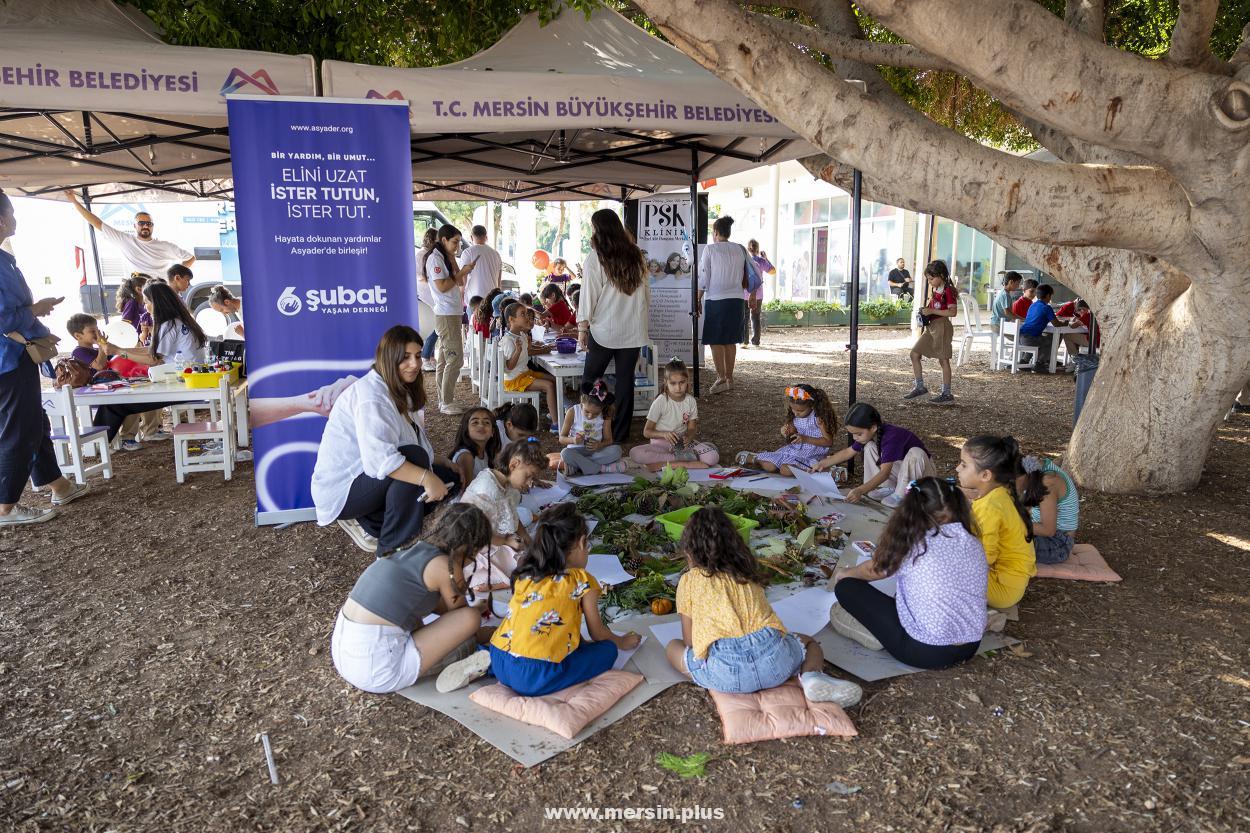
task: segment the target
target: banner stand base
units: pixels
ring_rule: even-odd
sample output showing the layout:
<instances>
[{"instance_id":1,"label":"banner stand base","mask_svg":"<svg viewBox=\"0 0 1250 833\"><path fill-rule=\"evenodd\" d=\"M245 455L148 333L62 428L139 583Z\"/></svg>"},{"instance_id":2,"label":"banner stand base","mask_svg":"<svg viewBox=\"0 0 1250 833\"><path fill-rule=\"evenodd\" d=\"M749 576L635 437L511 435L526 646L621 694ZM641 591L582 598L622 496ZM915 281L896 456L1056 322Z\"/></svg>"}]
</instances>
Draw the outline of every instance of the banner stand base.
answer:
<instances>
[{"instance_id":1,"label":"banner stand base","mask_svg":"<svg viewBox=\"0 0 1250 833\"><path fill-rule=\"evenodd\" d=\"M295 523L316 520L316 508L306 508L266 512L256 511L255 516L255 522L256 526L274 525L281 524L285 525Z\"/></svg>"}]
</instances>

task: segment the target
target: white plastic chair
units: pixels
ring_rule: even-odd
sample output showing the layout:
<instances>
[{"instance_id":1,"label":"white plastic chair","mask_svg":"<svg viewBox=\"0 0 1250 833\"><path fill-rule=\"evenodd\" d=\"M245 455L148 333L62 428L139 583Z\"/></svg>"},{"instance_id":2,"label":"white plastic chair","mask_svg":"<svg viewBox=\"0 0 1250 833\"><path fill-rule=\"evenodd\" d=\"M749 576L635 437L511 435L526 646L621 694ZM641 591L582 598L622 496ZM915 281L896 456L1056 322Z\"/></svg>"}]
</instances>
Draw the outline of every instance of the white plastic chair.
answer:
<instances>
[{"instance_id":1,"label":"white plastic chair","mask_svg":"<svg viewBox=\"0 0 1250 833\"><path fill-rule=\"evenodd\" d=\"M1009 353L1008 365L1012 374L1018 373L1020 369L1027 369L1035 367L1040 360L1041 347L1037 345L1021 345L1018 331L1021 321L1003 321L1001 325L1001 334L1004 338L1011 336L1011 345ZM1027 363L1022 359L1026 356L1030 357Z\"/></svg>"},{"instance_id":2,"label":"white plastic chair","mask_svg":"<svg viewBox=\"0 0 1250 833\"><path fill-rule=\"evenodd\" d=\"M973 297L967 292L960 292L958 298L961 312L963 317L964 331L956 366L962 366L977 339L986 339L990 346L991 368L997 370L998 344L998 334L993 328L982 329L979 306Z\"/></svg>"},{"instance_id":3,"label":"white plastic chair","mask_svg":"<svg viewBox=\"0 0 1250 833\"><path fill-rule=\"evenodd\" d=\"M1002 319L997 326L997 343L992 362L993 369L998 370L1010 368L1012 360L1014 335L1010 339L1007 334L1014 333L1017 322L1013 320Z\"/></svg>"},{"instance_id":4,"label":"white plastic chair","mask_svg":"<svg viewBox=\"0 0 1250 833\"><path fill-rule=\"evenodd\" d=\"M208 421L180 423L173 426L173 438L175 461L175 473L178 484L184 483L186 474L207 471L221 471L225 480L230 480L233 472L236 449L236 439L233 422L235 409L230 406L230 382L228 376L222 376L219 385L219 391L224 407L220 408L220 418ZM216 451L205 451L197 456L191 456L189 450L191 443L200 444L210 440L220 441L221 447Z\"/></svg>"},{"instance_id":5,"label":"white plastic chair","mask_svg":"<svg viewBox=\"0 0 1250 833\"><path fill-rule=\"evenodd\" d=\"M105 480L112 479L111 451L107 436L107 428L103 426L80 427L71 386L65 385L58 391L45 391L43 405L52 427L51 437L56 458L62 474L72 477L79 484L85 483L89 474L100 470ZM89 466L84 463L87 456L98 456L99 462Z\"/></svg>"},{"instance_id":6,"label":"white plastic chair","mask_svg":"<svg viewBox=\"0 0 1250 833\"><path fill-rule=\"evenodd\" d=\"M511 392L503 389L504 360L501 352L499 342L491 344L491 365L489 375L491 400L487 407L494 409L506 402L529 402L537 411L540 407L540 393L535 390L531 390L520 392Z\"/></svg>"},{"instance_id":7,"label":"white plastic chair","mask_svg":"<svg viewBox=\"0 0 1250 833\"><path fill-rule=\"evenodd\" d=\"M473 388L481 393L481 369L482 337L479 333L469 331L467 338L467 363L470 382Z\"/></svg>"}]
</instances>

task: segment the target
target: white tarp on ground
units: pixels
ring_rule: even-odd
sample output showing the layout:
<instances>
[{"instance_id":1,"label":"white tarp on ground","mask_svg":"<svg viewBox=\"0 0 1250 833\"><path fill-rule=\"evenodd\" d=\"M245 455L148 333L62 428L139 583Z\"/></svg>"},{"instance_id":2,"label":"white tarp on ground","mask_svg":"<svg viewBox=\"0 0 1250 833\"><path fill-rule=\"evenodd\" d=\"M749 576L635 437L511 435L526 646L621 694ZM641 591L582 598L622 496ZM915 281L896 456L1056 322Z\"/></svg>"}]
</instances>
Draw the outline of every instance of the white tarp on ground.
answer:
<instances>
[{"instance_id":1,"label":"white tarp on ground","mask_svg":"<svg viewBox=\"0 0 1250 833\"><path fill-rule=\"evenodd\" d=\"M414 169L418 180L569 182L662 185L689 184L693 146L699 146L700 178L707 179L813 153L813 149L758 105L678 51L611 10L601 9L589 18L568 9L545 27L531 13L494 45L465 61L436 68L400 69L327 61L322 66L324 95L340 97L381 97L409 100L414 141ZM659 138L681 143L680 147L655 142Z\"/></svg>"},{"instance_id":2,"label":"white tarp on ground","mask_svg":"<svg viewBox=\"0 0 1250 833\"><path fill-rule=\"evenodd\" d=\"M147 17L107 0L10 0L0 4L0 187L38 187L131 181L172 182L229 177L225 94L278 95L316 95L312 56L293 56L238 50L171 46L161 41ZM153 141L159 137L178 139L173 142Z\"/></svg>"}]
</instances>

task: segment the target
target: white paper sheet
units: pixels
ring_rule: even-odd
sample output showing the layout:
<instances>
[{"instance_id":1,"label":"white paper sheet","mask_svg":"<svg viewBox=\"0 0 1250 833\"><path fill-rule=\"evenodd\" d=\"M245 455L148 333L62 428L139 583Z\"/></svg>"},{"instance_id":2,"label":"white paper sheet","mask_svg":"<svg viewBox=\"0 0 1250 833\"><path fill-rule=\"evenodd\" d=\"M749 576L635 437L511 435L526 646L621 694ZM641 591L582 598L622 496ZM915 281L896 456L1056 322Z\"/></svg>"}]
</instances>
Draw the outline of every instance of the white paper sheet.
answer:
<instances>
[{"instance_id":1,"label":"white paper sheet","mask_svg":"<svg viewBox=\"0 0 1250 833\"><path fill-rule=\"evenodd\" d=\"M840 490L831 473L826 472L811 474L792 469L795 481L800 485L804 492L840 500L845 499Z\"/></svg>"},{"instance_id":2,"label":"white paper sheet","mask_svg":"<svg viewBox=\"0 0 1250 833\"><path fill-rule=\"evenodd\" d=\"M588 487L631 484L635 478L631 475L620 473L605 473L592 475L579 475L566 478L566 482L573 485Z\"/></svg>"},{"instance_id":3,"label":"white paper sheet","mask_svg":"<svg viewBox=\"0 0 1250 833\"><path fill-rule=\"evenodd\" d=\"M822 587L812 587L773 603L772 606L787 631L808 636L813 636L829 624L829 610L836 601L836 597L833 592Z\"/></svg>"},{"instance_id":4,"label":"white paper sheet","mask_svg":"<svg viewBox=\"0 0 1250 833\"><path fill-rule=\"evenodd\" d=\"M625 571L617 555L611 554L591 554L588 559L587 571L602 584L610 584L614 585L621 584L632 580L635 576Z\"/></svg>"},{"instance_id":5,"label":"white paper sheet","mask_svg":"<svg viewBox=\"0 0 1250 833\"><path fill-rule=\"evenodd\" d=\"M613 670L622 670L626 664L631 659L641 646L647 639L647 635L642 635L639 646L631 650L622 650L618 649L618 656L613 666Z\"/></svg>"},{"instance_id":6,"label":"white paper sheet","mask_svg":"<svg viewBox=\"0 0 1250 833\"><path fill-rule=\"evenodd\" d=\"M682 639L682 632L680 618L675 621L658 623L650 626L650 630L657 641L660 645L666 648L670 641Z\"/></svg>"},{"instance_id":7,"label":"white paper sheet","mask_svg":"<svg viewBox=\"0 0 1250 833\"><path fill-rule=\"evenodd\" d=\"M889 596L895 597L897 592L897 579L895 575L869 583L874 587ZM861 546L861 542L852 542L852 550L856 558L855 564L859 565L872 559L872 550Z\"/></svg>"},{"instance_id":8,"label":"white paper sheet","mask_svg":"<svg viewBox=\"0 0 1250 833\"><path fill-rule=\"evenodd\" d=\"M561 475L553 486L546 488L533 488L522 497L521 505L536 515L548 506L560 502L569 496L570 489L568 484Z\"/></svg>"},{"instance_id":9,"label":"white paper sheet","mask_svg":"<svg viewBox=\"0 0 1250 833\"><path fill-rule=\"evenodd\" d=\"M784 491L798 486L795 478L778 475L754 475L756 476L738 477L723 481L718 481L736 490L747 491Z\"/></svg>"}]
</instances>

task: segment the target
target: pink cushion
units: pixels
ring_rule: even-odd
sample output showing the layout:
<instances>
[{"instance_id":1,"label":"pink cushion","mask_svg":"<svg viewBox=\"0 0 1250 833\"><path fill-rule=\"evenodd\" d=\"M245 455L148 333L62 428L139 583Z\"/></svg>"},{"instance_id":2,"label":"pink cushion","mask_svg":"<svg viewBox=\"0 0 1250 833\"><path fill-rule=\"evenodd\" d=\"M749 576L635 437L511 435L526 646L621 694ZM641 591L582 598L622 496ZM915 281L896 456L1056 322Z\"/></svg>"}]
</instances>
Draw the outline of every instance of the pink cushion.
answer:
<instances>
[{"instance_id":1,"label":"pink cushion","mask_svg":"<svg viewBox=\"0 0 1250 833\"><path fill-rule=\"evenodd\" d=\"M1076 544L1069 558L1064 562L1056 564L1036 564L1036 578L1050 578L1102 582L1118 582L1122 580L1121 576L1111 569L1096 548L1088 544Z\"/></svg>"},{"instance_id":2,"label":"pink cushion","mask_svg":"<svg viewBox=\"0 0 1250 833\"><path fill-rule=\"evenodd\" d=\"M482 707L500 713L524 723L545 728L567 739L572 739L588 724L606 712L630 691L643 681L642 675L621 671L608 671L588 681L542 697L522 697L502 684L481 687L470 694L470 700Z\"/></svg>"},{"instance_id":3,"label":"pink cushion","mask_svg":"<svg viewBox=\"0 0 1250 833\"><path fill-rule=\"evenodd\" d=\"M792 737L813 735L851 737L858 735L854 725L841 707L834 703L822 702L808 702L797 680L792 678L781 686L750 694L731 694L709 691L722 720L724 740L726 744L737 744Z\"/></svg>"}]
</instances>

